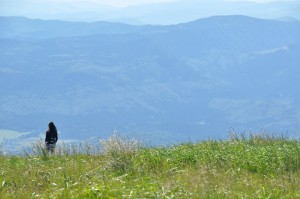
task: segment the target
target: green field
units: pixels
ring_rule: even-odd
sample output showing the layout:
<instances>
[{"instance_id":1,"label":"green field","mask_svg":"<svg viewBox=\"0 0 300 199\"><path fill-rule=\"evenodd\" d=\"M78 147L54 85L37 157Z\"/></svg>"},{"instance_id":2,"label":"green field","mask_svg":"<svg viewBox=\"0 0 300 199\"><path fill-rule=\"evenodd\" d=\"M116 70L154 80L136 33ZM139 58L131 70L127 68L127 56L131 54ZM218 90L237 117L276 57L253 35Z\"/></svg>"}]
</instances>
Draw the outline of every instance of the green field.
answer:
<instances>
[{"instance_id":1,"label":"green field","mask_svg":"<svg viewBox=\"0 0 300 199\"><path fill-rule=\"evenodd\" d=\"M251 136L247 138L240 136L224 141L205 141L194 144L186 143L171 147L164 147L152 148L142 147L135 141L114 136L110 139L101 142L103 149L102 153L97 154L98 146L64 146L56 149L56 155L48 155L40 144L34 144L32 152L22 157L10 156L0 156L0 198L300 198L300 141L268 136Z\"/></svg>"}]
</instances>

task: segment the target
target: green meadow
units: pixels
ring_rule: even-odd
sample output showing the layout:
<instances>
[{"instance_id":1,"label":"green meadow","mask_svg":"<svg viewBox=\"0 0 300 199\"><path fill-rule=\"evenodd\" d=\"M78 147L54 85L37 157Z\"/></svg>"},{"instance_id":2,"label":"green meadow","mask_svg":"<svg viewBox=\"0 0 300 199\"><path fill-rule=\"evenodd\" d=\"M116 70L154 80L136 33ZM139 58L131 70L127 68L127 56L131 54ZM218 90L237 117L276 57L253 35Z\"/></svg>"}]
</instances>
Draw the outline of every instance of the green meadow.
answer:
<instances>
[{"instance_id":1,"label":"green meadow","mask_svg":"<svg viewBox=\"0 0 300 199\"><path fill-rule=\"evenodd\" d=\"M137 141L114 135L109 139L100 141L98 146L85 145L69 146L58 146L54 154L48 154L41 143L32 144L32 149L21 156L0 156L0 198L144 198L300 198L300 144L298 140L263 135L259 136L234 136L227 140L213 140L196 143L184 143L169 147L145 147Z\"/></svg>"}]
</instances>

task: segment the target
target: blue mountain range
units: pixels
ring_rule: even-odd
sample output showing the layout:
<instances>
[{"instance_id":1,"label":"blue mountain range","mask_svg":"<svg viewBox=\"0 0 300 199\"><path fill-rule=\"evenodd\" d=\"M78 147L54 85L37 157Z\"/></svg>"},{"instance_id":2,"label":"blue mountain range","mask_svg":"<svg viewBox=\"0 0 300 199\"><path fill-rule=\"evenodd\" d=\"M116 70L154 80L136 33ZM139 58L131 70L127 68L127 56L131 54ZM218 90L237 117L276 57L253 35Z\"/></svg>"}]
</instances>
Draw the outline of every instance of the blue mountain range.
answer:
<instances>
[{"instance_id":1,"label":"blue mountain range","mask_svg":"<svg viewBox=\"0 0 300 199\"><path fill-rule=\"evenodd\" d=\"M212 138L225 138L228 132L235 130L240 132L247 131L258 132L262 129L275 133L288 133L299 137L300 123L300 95L298 91L300 68L300 22L296 20L267 20L238 15L209 17L186 23L165 26L145 25L140 26L106 22L92 22L94 23L31 19L20 17L0 17L0 129L9 129L24 132L30 131L33 137L45 131L48 122L53 119L64 138L75 139L87 139L94 136L105 137L115 130L156 144Z\"/></svg>"}]
</instances>

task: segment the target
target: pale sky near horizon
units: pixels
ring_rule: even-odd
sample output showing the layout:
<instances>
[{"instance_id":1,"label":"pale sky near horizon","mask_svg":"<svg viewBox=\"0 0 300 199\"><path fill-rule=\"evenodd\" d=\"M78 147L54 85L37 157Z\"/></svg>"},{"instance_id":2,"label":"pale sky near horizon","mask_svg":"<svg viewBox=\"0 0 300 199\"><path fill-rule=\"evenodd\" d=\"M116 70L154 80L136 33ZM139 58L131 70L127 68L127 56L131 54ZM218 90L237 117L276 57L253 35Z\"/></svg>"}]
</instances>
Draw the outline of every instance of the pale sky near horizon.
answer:
<instances>
[{"instance_id":1,"label":"pale sky near horizon","mask_svg":"<svg viewBox=\"0 0 300 199\"><path fill-rule=\"evenodd\" d=\"M13 0L0 0L0 5L4 6L7 5L11 5L17 3L21 4L26 2L26 4L45 3L55 3L59 4L64 3L70 3L74 4L79 3L82 5L83 3L90 4L90 3L95 4L114 7L126 7L136 5L145 4L164 3L168 2L183 1L181 0L17 0L19 1ZM266 3L274 1L280 2L289 1L300 1L298 0L223 0L226 1L247 1L259 3ZM208 0L201 0L204 1L210 1Z\"/></svg>"},{"instance_id":2,"label":"pale sky near horizon","mask_svg":"<svg viewBox=\"0 0 300 199\"><path fill-rule=\"evenodd\" d=\"M274 18L288 16L300 19L300 10L300 0L0 0L0 16L23 16L31 18L50 19L58 19L78 21L97 21L101 20L108 21L120 21L128 23L147 24L170 24L188 21L215 15L226 15L237 14L257 17L262 18ZM270 5L270 7L266 6L271 2L278 2L277 6ZM243 2L252 2L254 5L249 6ZM299 4L288 4L288 2L295 2ZM163 3L168 3L170 4L159 5ZM171 2L179 2L173 4ZM137 7L130 7L132 6L139 6Z\"/></svg>"},{"instance_id":3,"label":"pale sky near horizon","mask_svg":"<svg viewBox=\"0 0 300 199\"><path fill-rule=\"evenodd\" d=\"M26 2L27 6L28 4L32 4L34 7L34 4L39 4L43 3L48 4L46 3L56 4L60 4L69 3L74 5L79 4L81 5L86 4L96 4L105 6L118 7L126 7L135 5L155 3L161 3L178 1L180 0L0 0L0 5L5 6L10 6L19 4L23 4Z\"/></svg>"},{"instance_id":4,"label":"pale sky near horizon","mask_svg":"<svg viewBox=\"0 0 300 199\"><path fill-rule=\"evenodd\" d=\"M89 2L90 2L98 4L111 6L118 7L123 7L135 5L145 4L162 3L168 2L181 1L179 0L88 0L84 2ZM226 1L249 1L253 2L262 3L274 1L284 1L284 0L223 0ZM56 2L54 1L60 2L64 1L65 2L83 2L82 0L44 0L47 1L51 1ZM204 1L210 1L208 0L201 0ZM286 0L285 1L289 1L290 0Z\"/></svg>"},{"instance_id":5,"label":"pale sky near horizon","mask_svg":"<svg viewBox=\"0 0 300 199\"><path fill-rule=\"evenodd\" d=\"M93 3L103 5L115 7L125 7L134 5L154 3L161 3L178 1L180 0L86 0L88 1L83 1L89 3ZM64 1L67 2L75 3L76 2L83 2L82 0L45 0L47 1L51 1L56 2L54 1L60 2Z\"/></svg>"}]
</instances>

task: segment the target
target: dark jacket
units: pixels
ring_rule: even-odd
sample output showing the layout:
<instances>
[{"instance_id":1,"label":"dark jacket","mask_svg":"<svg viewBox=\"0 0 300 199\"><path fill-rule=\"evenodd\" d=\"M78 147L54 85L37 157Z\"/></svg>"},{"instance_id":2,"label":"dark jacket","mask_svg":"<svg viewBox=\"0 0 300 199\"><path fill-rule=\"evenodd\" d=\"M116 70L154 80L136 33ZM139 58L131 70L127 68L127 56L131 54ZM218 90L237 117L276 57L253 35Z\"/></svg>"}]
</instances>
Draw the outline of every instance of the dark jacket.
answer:
<instances>
[{"instance_id":1,"label":"dark jacket","mask_svg":"<svg viewBox=\"0 0 300 199\"><path fill-rule=\"evenodd\" d=\"M52 131L48 130L46 133L45 143L48 144L55 144L57 141L58 140L57 131Z\"/></svg>"}]
</instances>

